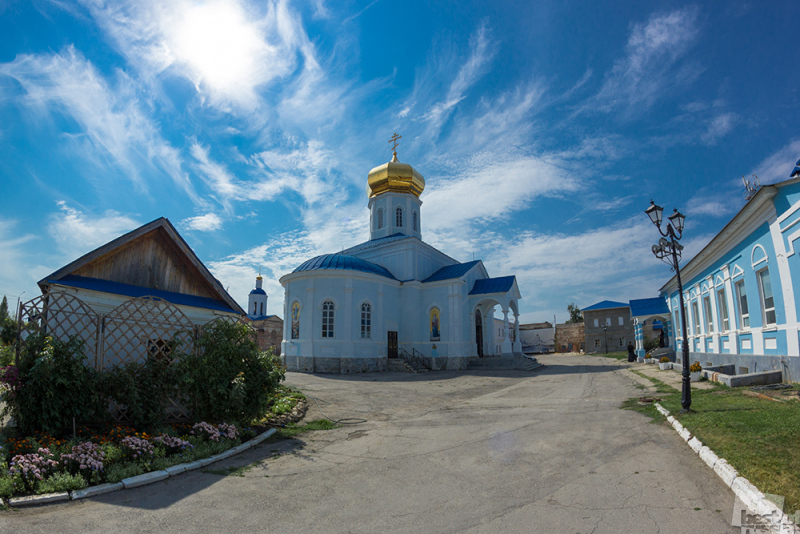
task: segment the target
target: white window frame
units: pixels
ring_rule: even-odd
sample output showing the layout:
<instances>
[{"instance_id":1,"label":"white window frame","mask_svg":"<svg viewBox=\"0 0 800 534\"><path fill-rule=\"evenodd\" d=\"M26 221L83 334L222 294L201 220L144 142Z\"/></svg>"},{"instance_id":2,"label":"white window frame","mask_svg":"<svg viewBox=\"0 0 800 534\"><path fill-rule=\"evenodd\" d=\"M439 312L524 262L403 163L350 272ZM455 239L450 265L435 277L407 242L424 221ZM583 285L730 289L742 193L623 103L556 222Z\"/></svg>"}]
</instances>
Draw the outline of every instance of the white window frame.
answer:
<instances>
[{"instance_id":1,"label":"white window frame","mask_svg":"<svg viewBox=\"0 0 800 534\"><path fill-rule=\"evenodd\" d=\"M383 208L379 208L377 211L377 229L382 229L384 225L384 212Z\"/></svg>"},{"instance_id":2,"label":"white window frame","mask_svg":"<svg viewBox=\"0 0 800 534\"><path fill-rule=\"evenodd\" d=\"M699 307L697 299L694 299L691 304L693 316L693 328L695 337L701 335L701 324L699 311Z\"/></svg>"},{"instance_id":3,"label":"white window frame","mask_svg":"<svg viewBox=\"0 0 800 534\"><path fill-rule=\"evenodd\" d=\"M335 304L330 300L323 301L322 312L322 338L333 338L334 334Z\"/></svg>"},{"instance_id":4,"label":"white window frame","mask_svg":"<svg viewBox=\"0 0 800 534\"><path fill-rule=\"evenodd\" d=\"M412 216L413 220L413 231L417 232L419 227L418 220L418 213L415 211L414 211Z\"/></svg>"},{"instance_id":5,"label":"white window frame","mask_svg":"<svg viewBox=\"0 0 800 534\"><path fill-rule=\"evenodd\" d=\"M395 221L396 223L396 227L401 228L403 227L403 210L401 207L397 207L395 211L396 218Z\"/></svg>"},{"instance_id":6,"label":"white window frame","mask_svg":"<svg viewBox=\"0 0 800 534\"><path fill-rule=\"evenodd\" d=\"M618 321L619 326L623 326L624 324L624 318L621 316L619 316Z\"/></svg>"},{"instance_id":7,"label":"white window frame","mask_svg":"<svg viewBox=\"0 0 800 534\"><path fill-rule=\"evenodd\" d=\"M372 316L371 309L371 305L368 303L363 303L361 306L361 331L360 331L362 339L371 339L371 320Z\"/></svg>"},{"instance_id":8,"label":"white window frame","mask_svg":"<svg viewBox=\"0 0 800 534\"><path fill-rule=\"evenodd\" d=\"M599 319L595 318L594 321L594 327L599 327Z\"/></svg>"},{"instance_id":9,"label":"white window frame","mask_svg":"<svg viewBox=\"0 0 800 534\"><path fill-rule=\"evenodd\" d=\"M762 325L765 327L777 325L777 317L775 305L774 291L772 287L771 278L768 267L757 271L756 275L758 283L759 294L759 298L762 316ZM769 296L766 295L766 291L763 282L763 278L765 274L768 278L769 288ZM771 300L771 306L767 306L767 300ZM771 320L769 320L771 314Z\"/></svg>"},{"instance_id":10,"label":"white window frame","mask_svg":"<svg viewBox=\"0 0 800 534\"><path fill-rule=\"evenodd\" d=\"M749 304L747 300L747 292L744 280L743 279L735 282L736 299L737 303L739 320L738 323L739 328L743 330L750 328L749 308ZM743 308L747 309L743 312Z\"/></svg>"},{"instance_id":11,"label":"white window frame","mask_svg":"<svg viewBox=\"0 0 800 534\"><path fill-rule=\"evenodd\" d=\"M712 311L710 295L706 295L703 299L703 307L706 331L707 334L710 334L714 332L713 312Z\"/></svg>"},{"instance_id":12,"label":"white window frame","mask_svg":"<svg viewBox=\"0 0 800 534\"><path fill-rule=\"evenodd\" d=\"M720 328L722 332L726 332L730 330L730 320L725 291L725 287L722 287L716 291L717 303L717 308L719 315Z\"/></svg>"}]
</instances>

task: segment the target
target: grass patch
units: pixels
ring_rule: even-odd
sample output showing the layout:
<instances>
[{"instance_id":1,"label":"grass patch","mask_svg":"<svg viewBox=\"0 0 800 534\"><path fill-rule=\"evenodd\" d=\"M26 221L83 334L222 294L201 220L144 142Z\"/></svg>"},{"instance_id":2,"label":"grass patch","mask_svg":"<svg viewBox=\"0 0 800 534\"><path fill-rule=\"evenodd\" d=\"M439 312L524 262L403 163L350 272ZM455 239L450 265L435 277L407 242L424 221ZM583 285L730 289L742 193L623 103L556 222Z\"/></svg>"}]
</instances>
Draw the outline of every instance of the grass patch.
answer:
<instances>
[{"instance_id":1,"label":"grass patch","mask_svg":"<svg viewBox=\"0 0 800 534\"><path fill-rule=\"evenodd\" d=\"M317 420L311 421L306 424L302 425L291 424L277 429L276 433L267 440L269 442L279 441L283 439L291 439L310 431L328 430L339 427L339 425L327 419L319 419Z\"/></svg>"},{"instance_id":2,"label":"grass patch","mask_svg":"<svg viewBox=\"0 0 800 534\"><path fill-rule=\"evenodd\" d=\"M627 361L628 355L627 351L621 352L597 353L589 353L586 355L597 357L603 357L612 358L618 360L623 360Z\"/></svg>"},{"instance_id":3,"label":"grass patch","mask_svg":"<svg viewBox=\"0 0 800 534\"><path fill-rule=\"evenodd\" d=\"M639 376L648 380L656 386L656 392L662 394L674 394L677 390L659 379L649 376L636 370L631 369L631 371Z\"/></svg>"}]
</instances>

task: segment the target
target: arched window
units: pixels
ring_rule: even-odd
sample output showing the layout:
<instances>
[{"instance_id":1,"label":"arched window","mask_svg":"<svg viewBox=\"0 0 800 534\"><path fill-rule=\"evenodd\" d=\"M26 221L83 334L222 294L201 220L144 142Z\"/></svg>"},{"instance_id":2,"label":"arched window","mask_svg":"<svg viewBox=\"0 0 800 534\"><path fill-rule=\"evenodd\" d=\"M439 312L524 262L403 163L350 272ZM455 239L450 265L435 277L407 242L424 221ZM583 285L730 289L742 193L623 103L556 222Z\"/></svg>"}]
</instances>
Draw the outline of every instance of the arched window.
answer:
<instances>
[{"instance_id":1,"label":"arched window","mask_svg":"<svg viewBox=\"0 0 800 534\"><path fill-rule=\"evenodd\" d=\"M258 303L254 303L253 315L257 315L257 311Z\"/></svg>"},{"instance_id":2,"label":"arched window","mask_svg":"<svg viewBox=\"0 0 800 534\"><path fill-rule=\"evenodd\" d=\"M326 301L323 303L322 320L322 338L334 338L334 304L330 301Z\"/></svg>"},{"instance_id":3,"label":"arched window","mask_svg":"<svg viewBox=\"0 0 800 534\"><path fill-rule=\"evenodd\" d=\"M377 229L379 229L383 228L384 224L384 215L383 210L381 207L377 212Z\"/></svg>"},{"instance_id":4,"label":"arched window","mask_svg":"<svg viewBox=\"0 0 800 534\"><path fill-rule=\"evenodd\" d=\"M361 307L361 339L371 339L371 305L367 303L363 303Z\"/></svg>"},{"instance_id":5,"label":"arched window","mask_svg":"<svg viewBox=\"0 0 800 534\"><path fill-rule=\"evenodd\" d=\"M261 307L260 305L261 311L261 315L264 315L264 303L261 303Z\"/></svg>"},{"instance_id":6,"label":"arched window","mask_svg":"<svg viewBox=\"0 0 800 534\"><path fill-rule=\"evenodd\" d=\"M414 212L413 213L413 231L418 231L418 215L416 211Z\"/></svg>"},{"instance_id":7,"label":"arched window","mask_svg":"<svg viewBox=\"0 0 800 534\"><path fill-rule=\"evenodd\" d=\"M398 228L403 226L403 212L402 208L398 207L397 209L396 207L396 227L399 227Z\"/></svg>"}]
</instances>

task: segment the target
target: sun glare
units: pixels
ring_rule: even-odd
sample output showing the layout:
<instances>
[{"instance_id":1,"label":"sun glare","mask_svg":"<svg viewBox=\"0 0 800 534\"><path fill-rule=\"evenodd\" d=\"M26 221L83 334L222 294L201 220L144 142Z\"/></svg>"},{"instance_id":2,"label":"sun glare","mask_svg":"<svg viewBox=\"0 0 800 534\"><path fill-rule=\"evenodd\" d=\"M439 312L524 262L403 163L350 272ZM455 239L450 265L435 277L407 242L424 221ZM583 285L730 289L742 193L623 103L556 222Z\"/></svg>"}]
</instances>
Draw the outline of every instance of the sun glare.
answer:
<instances>
[{"instance_id":1,"label":"sun glare","mask_svg":"<svg viewBox=\"0 0 800 534\"><path fill-rule=\"evenodd\" d=\"M246 14L239 4L228 2L211 2L187 7L171 32L173 36L173 50L178 60L187 64L194 72L199 81L213 89L228 93L253 86L259 82L262 65L270 53L270 48L265 42L256 25L247 20Z\"/></svg>"}]
</instances>

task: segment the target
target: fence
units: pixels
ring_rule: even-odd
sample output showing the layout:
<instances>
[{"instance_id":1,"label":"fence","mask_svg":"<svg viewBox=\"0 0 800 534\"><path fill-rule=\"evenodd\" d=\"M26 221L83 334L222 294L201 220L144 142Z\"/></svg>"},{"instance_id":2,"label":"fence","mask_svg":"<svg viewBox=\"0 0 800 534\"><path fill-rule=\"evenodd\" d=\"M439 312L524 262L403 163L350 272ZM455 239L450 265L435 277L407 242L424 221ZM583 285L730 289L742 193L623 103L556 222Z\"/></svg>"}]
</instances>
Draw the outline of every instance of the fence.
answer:
<instances>
[{"instance_id":1,"label":"fence","mask_svg":"<svg viewBox=\"0 0 800 534\"><path fill-rule=\"evenodd\" d=\"M18 316L18 330L20 342L17 346L17 359L21 347L32 334L45 334L65 342L72 338L82 340L87 363L99 371L119 365L124 366L130 363L145 363L150 357L172 363L178 352L195 353L198 349L197 342L204 326L219 321L238 321L231 317L219 317L205 325L196 325L176 306L161 298L149 296L134 298L124 302L106 314L97 313L77 296L64 292L50 292L20 304ZM189 419L189 414L179 399L170 399L165 420L178 421ZM125 408L121 406L111 406L111 415L118 421L125 421Z\"/></svg>"}]
</instances>

